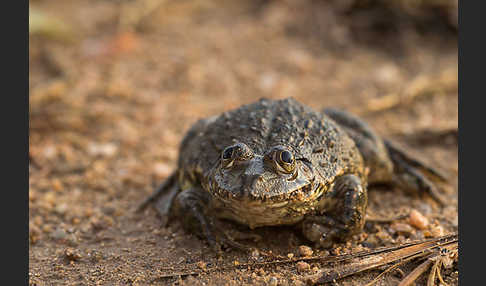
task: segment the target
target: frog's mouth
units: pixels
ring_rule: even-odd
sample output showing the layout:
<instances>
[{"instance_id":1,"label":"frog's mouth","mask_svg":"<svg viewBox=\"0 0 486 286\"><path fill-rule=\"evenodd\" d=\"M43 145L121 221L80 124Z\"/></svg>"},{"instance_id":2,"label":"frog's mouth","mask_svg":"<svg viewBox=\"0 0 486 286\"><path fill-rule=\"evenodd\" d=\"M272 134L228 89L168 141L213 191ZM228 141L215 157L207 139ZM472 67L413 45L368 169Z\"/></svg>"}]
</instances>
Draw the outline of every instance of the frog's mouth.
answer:
<instances>
[{"instance_id":1,"label":"frog's mouth","mask_svg":"<svg viewBox=\"0 0 486 286\"><path fill-rule=\"evenodd\" d=\"M314 178L302 178L298 177L289 182L286 177L277 176L273 174L265 176L265 174L248 177L234 177L233 183L221 174L215 176L214 180L211 180L207 190L213 195L224 202L245 206L264 205L267 207L281 207L293 203L300 204L318 199L324 191L324 187L319 184L316 184Z\"/></svg>"},{"instance_id":2,"label":"frog's mouth","mask_svg":"<svg viewBox=\"0 0 486 286\"><path fill-rule=\"evenodd\" d=\"M246 195L233 195L234 191L220 188L216 185L212 186L211 192L215 198L212 202L216 211L215 215L221 218L230 219L249 226L251 228L265 226L287 224L293 224L301 220L305 214L319 203L320 199L324 192L324 188L319 185L321 184L308 183L297 189L291 190L279 191L279 194L270 195L266 192L262 192L258 191L259 196L252 195L252 192L247 192Z\"/></svg>"}]
</instances>

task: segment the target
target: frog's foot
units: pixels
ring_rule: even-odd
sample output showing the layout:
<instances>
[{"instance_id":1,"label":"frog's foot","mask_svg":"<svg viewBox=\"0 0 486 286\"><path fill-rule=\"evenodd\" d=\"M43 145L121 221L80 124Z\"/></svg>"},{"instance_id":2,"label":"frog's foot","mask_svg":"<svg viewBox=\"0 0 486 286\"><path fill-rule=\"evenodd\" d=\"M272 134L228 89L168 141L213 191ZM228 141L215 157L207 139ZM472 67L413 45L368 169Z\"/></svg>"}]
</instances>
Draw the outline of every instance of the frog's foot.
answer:
<instances>
[{"instance_id":1,"label":"frog's foot","mask_svg":"<svg viewBox=\"0 0 486 286\"><path fill-rule=\"evenodd\" d=\"M332 207L322 215L313 215L307 216L301 224L303 234L310 240L317 243L324 248L330 248L334 242L341 241L348 239L353 235L359 233L363 228L365 220L365 215L367 203L367 192L360 179L354 175L343 175L337 179L333 187L328 194L327 199Z\"/></svg>"},{"instance_id":2,"label":"frog's foot","mask_svg":"<svg viewBox=\"0 0 486 286\"><path fill-rule=\"evenodd\" d=\"M396 184L405 190L417 193L427 193L435 200L442 205L447 203L436 187L431 181L432 180L436 182L447 182L446 176L433 168L415 159L385 139L385 145L392 161L394 165L394 180Z\"/></svg>"},{"instance_id":3,"label":"frog's foot","mask_svg":"<svg viewBox=\"0 0 486 286\"><path fill-rule=\"evenodd\" d=\"M216 239L220 245L220 246L229 247L239 250L248 252L251 251L252 247L248 245L243 244L237 241L246 240L251 240L255 242L261 240L261 236L257 234L253 233L242 232L235 229L227 230L221 225L218 223L221 221L217 221L214 228L217 234Z\"/></svg>"},{"instance_id":4,"label":"frog's foot","mask_svg":"<svg viewBox=\"0 0 486 286\"><path fill-rule=\"evenodd\" d=\"M173 208L170 215L174 214L181 217L183 226L186 231L194 234L201 238L206 240L211 248L216 252L220 253L222 249L229 246L241 250L249 250L249 247L246 246L237 242L223 230L218 220L212 216L207 215L205 207L207 203L206 193L196 187L194 188L187 189L178 193L173 202Z\"/></svg>"},{"instance_id":5,"label":"frog's foot","mask_svg":"<svg viewBox=\"0 0 486 286\"><path fill-rule=\"evenodd\" d=\"M218 237L218 241L220 244L220 249L221 247L222 246L229 247L242 251L246 252L250 252L252 248L249 246L238 242L236 241L240 238L239 237L235 237L231 235L226 232L223 231L218 233L222 234L222 235Z\"/></svg>"},{"instance_id":6,"label":"frog's foot","mask_svg":"<svg viewBox=\"0 0 486 286\"><path fill-rule=\"evenodd\" d=\"M218 251L222 248L216 237L214 223L210 217L206 215L205 208L206 202L205 193L199 188L195 187L184 190L178 193L174 199L171 211L169 217L173 215L181 218L182 226L187 232L192 233L206 240L212 248ZM159 212L166 209L158 208Z\"/></svg>"},{"instance_id":7,"label":"frog's foot","mask_svg":"<svg viewBox=\"0 0 486 286\"><path fill-rule=\"evenodd\" d=\"M324 216L319 217L312 217L312 219L306 219L302 224L302 231L304 235L308 240L315 242L319 246L325 248L330 248L334 243L344 239L349 235L346 234L350 231L347 231L344 225L340 225L334 220L330 217Z\"/></svg>"},{"instance_id":8,"label":"frog's foot","mask_svg":"<svg viewBox=\"0 0 486 286\"><path fill-rule=\"evenodd\" d=\"M261 240L262 238L261 236L255 233L252 233L244 232L233 229L227 232L226 233L227 236L232 238L235 240L251 240L255 242L257 242Z\"/></svg>"}]
</instances>

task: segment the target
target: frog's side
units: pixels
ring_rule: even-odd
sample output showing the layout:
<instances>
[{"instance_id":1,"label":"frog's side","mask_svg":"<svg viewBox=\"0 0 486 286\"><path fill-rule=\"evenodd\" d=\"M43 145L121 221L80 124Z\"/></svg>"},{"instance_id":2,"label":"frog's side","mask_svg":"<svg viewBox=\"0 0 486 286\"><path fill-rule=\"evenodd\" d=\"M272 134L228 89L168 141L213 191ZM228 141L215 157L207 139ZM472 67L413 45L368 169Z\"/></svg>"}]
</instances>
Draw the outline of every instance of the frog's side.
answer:
<instances>
[{"instance_id":1,"label":"frog's side","mask_svg":"<svg viewBox=\"0 0 486 286\"><path fill-rule=\"evenodd\" d=\"M357 118L345 112L332 109L316 112L291 98L283 100L262 100L216 116L198 121L190 130L181 143L178 169L143 203L142 208L152 201L163 218L178 216L183 218L183 225L189 230L205 236L211 245L217 245L215 224L218 218L228 219L247 225L251 228L262 226L296 224L308 239L328 248L333 241L346 239L362 230L367 204L367 184L381 182L399 183L402 187L436 194L434 187L422 173L423 172L437 179L444 180L437 172L410 157L389 143L376 136L369 126Z\"/></svg>"}]
</instances>

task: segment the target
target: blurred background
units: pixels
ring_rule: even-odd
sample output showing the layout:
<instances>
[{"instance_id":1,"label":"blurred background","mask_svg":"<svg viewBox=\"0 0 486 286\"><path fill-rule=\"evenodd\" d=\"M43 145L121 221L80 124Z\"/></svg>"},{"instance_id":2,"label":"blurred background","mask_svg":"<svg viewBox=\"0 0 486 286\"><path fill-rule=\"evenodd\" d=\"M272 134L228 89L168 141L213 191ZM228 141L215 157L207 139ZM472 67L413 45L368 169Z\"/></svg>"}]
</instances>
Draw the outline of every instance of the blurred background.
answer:
<instances>
[{"instance_id":1,"label":"blurred background","mask_svg":"<svg viewBox=\"0 0 486 286\"><path fill-rule=\"evenodd\" d=\"M277 98L293 97L317 110L330 106L344 108L366 119L382 134L401 142L427 161L450 173L457 187L457 56L458 0L389 0L256 0L252 1L192 0L87 0L80 1L48 0L31 0L29 10L30 183L29 196L30 270L32 279L62 280L69 276L57 276L53 270L43 270L42 264L62 255L73 258L74 254L58 254L59 246L76 248L84 258L92 247L84 243L108 230L115 237L136 224L126 211L169 175L176 166L179 143L187 129L198 119L252 102L262 97ZM457 203L452 202L451 223L443 228L457 229ZM452 199L458 191L456 186L450 193Z\"/></svg>"}]
</instances>

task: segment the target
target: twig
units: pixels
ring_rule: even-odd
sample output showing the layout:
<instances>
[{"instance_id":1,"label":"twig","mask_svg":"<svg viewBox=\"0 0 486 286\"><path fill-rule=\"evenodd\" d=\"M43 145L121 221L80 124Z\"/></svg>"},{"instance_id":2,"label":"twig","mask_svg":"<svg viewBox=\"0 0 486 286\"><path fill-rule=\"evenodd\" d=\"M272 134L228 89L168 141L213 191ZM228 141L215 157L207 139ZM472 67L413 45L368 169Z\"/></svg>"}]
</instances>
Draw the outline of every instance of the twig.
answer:
<instances>
[{"instance_id":1,"label":"twig","mask_svg":"<svg viewBox=\"0 0 486 286\"><path fill-rule=\"evenodd\" d=\"M413 256L411 257L403 260L389 267L384 271L381 273L370 282L364 286L371 286L376 283L379 279L380 278L387 273L395 269L409 261L413 259L419 257L417 256Z\"/></svg>"},{"instance_id":2,"label":"twig","mask_svg":"<svg viewBox=\"0 0 486 286\"><path fill-rule=\"evenodd\" d=\"M422 274L428 269L433 262L432 260L428 259L425 261L416 268L403 279L398 285L399 286L406 286L410 285Z\"/></svg>"},{"instance_id":3,"label":"twig","mask_svg":"<svg viewBox=\"0 0 486 286\"><path fill-rule=\"evenodd\" d=\"M335 266L329 269L321 270L319 274L314 275L307 277L311 282L320 283L324 283L343 278L363 271L377 268L387 264L392 263L413 257L415 258L428 255L435 252L440 251L438 247L443 247L455 244L457 244L457 234L444 237L437 239L415 243L411 245L399 246L392 250L382 251L377 253L356 258L349 261L345 264L341 266Z\"/></svg>"},{"instance_id":4,"label":"twig","mask_svg":"<svg viewBox=\"0 0 486 286\"><path fill-rule=\"evenodd\" d=\"M279 257L275 260L262 262L242 263L238 265L219 266L208 268L203 271L196 271L193 269L183 268L171 273L162 274L159 278L167 278L180 276L195 275L205 273L245 268L265 267L293 263L301 261L318 261L324 265L330 265L318 274L306 277L309 282L320 283L329 282L367 270L376 268L388 264L399 261L408 261L415 258L426 256L442 247L450 246L452 244L457 243L458 238L457 234L450 234L442 237L387 247L378 248L371 251L365 251L352 254L320 257L320 256L285 259Z\"/></svg>"}]
</instances>

